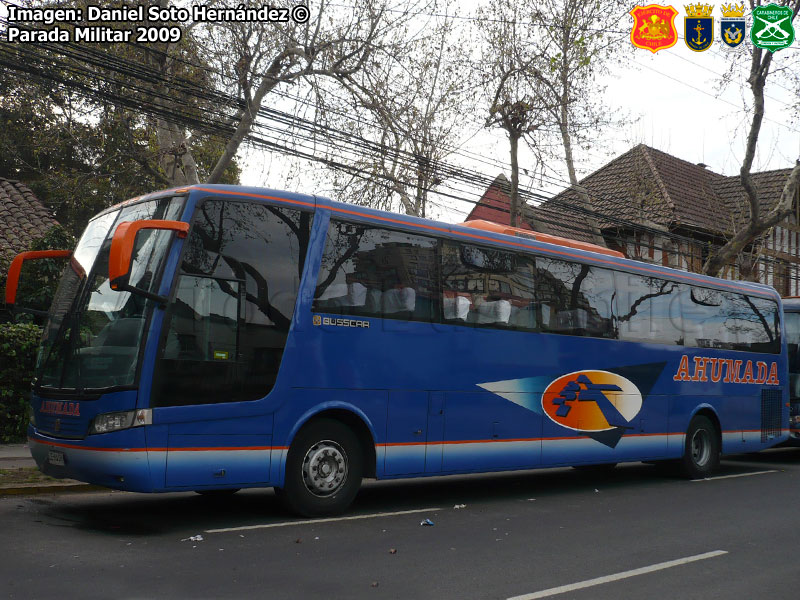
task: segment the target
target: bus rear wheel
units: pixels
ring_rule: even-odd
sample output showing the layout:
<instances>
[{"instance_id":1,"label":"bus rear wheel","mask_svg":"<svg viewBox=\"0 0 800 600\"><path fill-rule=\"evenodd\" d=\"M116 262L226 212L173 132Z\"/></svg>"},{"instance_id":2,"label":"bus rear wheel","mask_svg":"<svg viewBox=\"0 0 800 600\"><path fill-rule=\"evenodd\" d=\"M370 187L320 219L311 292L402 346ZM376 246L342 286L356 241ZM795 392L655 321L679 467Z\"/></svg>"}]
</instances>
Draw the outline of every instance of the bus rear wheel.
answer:
<instances>
[{"instance_id":1,"label":"bus rear wheel","mask_svg":"<svg viewBox=\"0 0 800 600\"><path fill-rule=\"evenodd\" d=\"M320 419L310 423L301 429L291 444L287 458L284 486L279 497L289 510L303 516L311 517L338 514L344 511L351 504L359 489L363 473L363 457L358 439L352 430L341 422L330 419Z\"/></svg>"},{"instance_id":2,"label":"bus rear wheel","mask_svg":"<svg viewBox=\"0 0 800 600\"><path fill-rule=\"evenodd\" d=\"M720 452L718 432L711 420L704 416L698 415L693 418L686 433L685 447L682 462L682 468L685 475L692 479L697 479L707 477L713 473L718 468L720 459Z\"/></svg>"}]
</instances>

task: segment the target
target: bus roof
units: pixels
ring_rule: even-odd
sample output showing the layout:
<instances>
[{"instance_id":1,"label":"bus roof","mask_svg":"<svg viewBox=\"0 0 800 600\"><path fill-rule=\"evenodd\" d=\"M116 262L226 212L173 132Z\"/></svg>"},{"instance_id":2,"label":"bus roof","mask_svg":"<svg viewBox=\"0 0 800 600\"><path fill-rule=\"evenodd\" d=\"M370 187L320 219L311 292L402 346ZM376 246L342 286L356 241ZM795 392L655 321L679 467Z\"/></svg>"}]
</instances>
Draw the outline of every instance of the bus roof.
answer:
<instances>
[{"instance_id":1,"label":"bus roof","mask_svg":"<svg viewBox=\"0 0 800 600\"><path fill-rule=\"evenodd\" d=\"M745 281L726 280L626 258L619 252L598 246L565 238L521 230L524 235L515 233L515 228L486 221L472 221L460 224L450 224L331 200L325 197L265 188L219 184L195 184L158 193L200 192L205 195L214 194L232 197L246 197L281 202L308 208L325 208L340 215L375 221L389 227L398 226L417 230L421 233L440 235L452 238L469 239L476 243L486 242L553 255L566 260L576 260L633 272L646 276L664 277L697 285L702 285L764 296L777 300L779 296L775 289L764 284ZM149 194L144 197L151 197L157 194Z\"/></svg>"},{"instance_id":2,"label":"bus roof","mask_svg":"<svg viewBox=\"0 0 800 600\"><path fill-rule=\"evenodd\" d=\"M470 227L487 231L492 231L516 237L521 237L534 240L598 253L621 258L625 258L623 253L590 243L578 241L563 237L525 230L520 228L508 226L494 222L483 220L470 220L460 224L465 227Z\"/></svg>"}]
</instances>

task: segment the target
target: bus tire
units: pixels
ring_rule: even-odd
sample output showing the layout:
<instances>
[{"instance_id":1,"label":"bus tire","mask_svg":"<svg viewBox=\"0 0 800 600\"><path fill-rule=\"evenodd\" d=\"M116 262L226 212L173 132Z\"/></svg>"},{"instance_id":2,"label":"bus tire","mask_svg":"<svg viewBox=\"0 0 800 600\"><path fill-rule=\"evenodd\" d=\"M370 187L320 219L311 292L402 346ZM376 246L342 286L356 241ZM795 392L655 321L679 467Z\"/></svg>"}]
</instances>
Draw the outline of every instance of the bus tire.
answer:
<instances>
[{"instance_id":1,"label":"bus tire","mask_svg":"<svg viewBox=\"0 0 800 600\"><path fill-rule=\"evenodd\" d=\"M331 419L319 419L308 424L302 428L293 441L288 452L284 485L279 497L290 511L303 516L312 517L343 513L354 499L360 487L363 473L364 461L358 438L351 429L339 421Z\"/></svg>"},{"instance_id":2,"label":"bus tire","mask_svg":"<svg viewBox=\"0 0 800 600\"><path fill-rule=\"evenodd\" d=\"M705 416L699 415L692 419L686 434L684 454L681 461L684 474L691 479L698 479L708 477L718 468L720 460L720 451L718 433L712 421Z\"/></svg>"}]
</instances>

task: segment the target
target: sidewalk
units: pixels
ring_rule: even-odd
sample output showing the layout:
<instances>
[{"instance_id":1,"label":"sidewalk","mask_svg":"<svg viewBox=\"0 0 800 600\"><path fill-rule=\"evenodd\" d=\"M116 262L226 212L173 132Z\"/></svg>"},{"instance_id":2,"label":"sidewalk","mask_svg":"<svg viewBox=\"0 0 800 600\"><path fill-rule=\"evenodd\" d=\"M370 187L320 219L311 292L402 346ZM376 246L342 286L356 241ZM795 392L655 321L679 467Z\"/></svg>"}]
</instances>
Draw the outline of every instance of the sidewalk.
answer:
<instances>
[{"instance_id":1,"label":"sidewalk","mask_svg":"<svg viewBox=\"0 0 800 600\"><path fill-rule=\"evenodd\" d=\"M7 495L23 495L105 489L69 479L53 479L45 476L39 472L26 444L0 444L0 497Z\"/></svg>"},{"instance_id":2,"label":"sidewalk","mask_svg":"<svg viewBox=\"0 0 800 600\"><path fill-rule=\"evenodd\" d=\"M31 467L36 467L35 462L31 456L30 451L27 444L4 444L0 446L0 469L7 469Z\"/></svg>"}]
</instances>

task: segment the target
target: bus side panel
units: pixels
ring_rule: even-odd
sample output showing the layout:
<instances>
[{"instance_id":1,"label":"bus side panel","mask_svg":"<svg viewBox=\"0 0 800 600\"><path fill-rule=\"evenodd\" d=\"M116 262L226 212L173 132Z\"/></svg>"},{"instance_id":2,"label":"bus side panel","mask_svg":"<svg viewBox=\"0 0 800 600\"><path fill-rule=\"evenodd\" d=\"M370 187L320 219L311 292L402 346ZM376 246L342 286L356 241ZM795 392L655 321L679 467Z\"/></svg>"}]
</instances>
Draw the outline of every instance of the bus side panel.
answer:
<instances>
[{"instance_id":1,"label":"bus side panel","mask_svg":"<svg viewBox=\"0 0 800 600\"><path fill-rule=\"evenodd\" d=\"M502 399L490 392L467 393L448 392L445 401L445 440L442 469L446 471L461 472L532 468L541 465L541 444L542 418L541 414L521 407L528 394L504 392Z\"/></svg>"}]
</instances>

